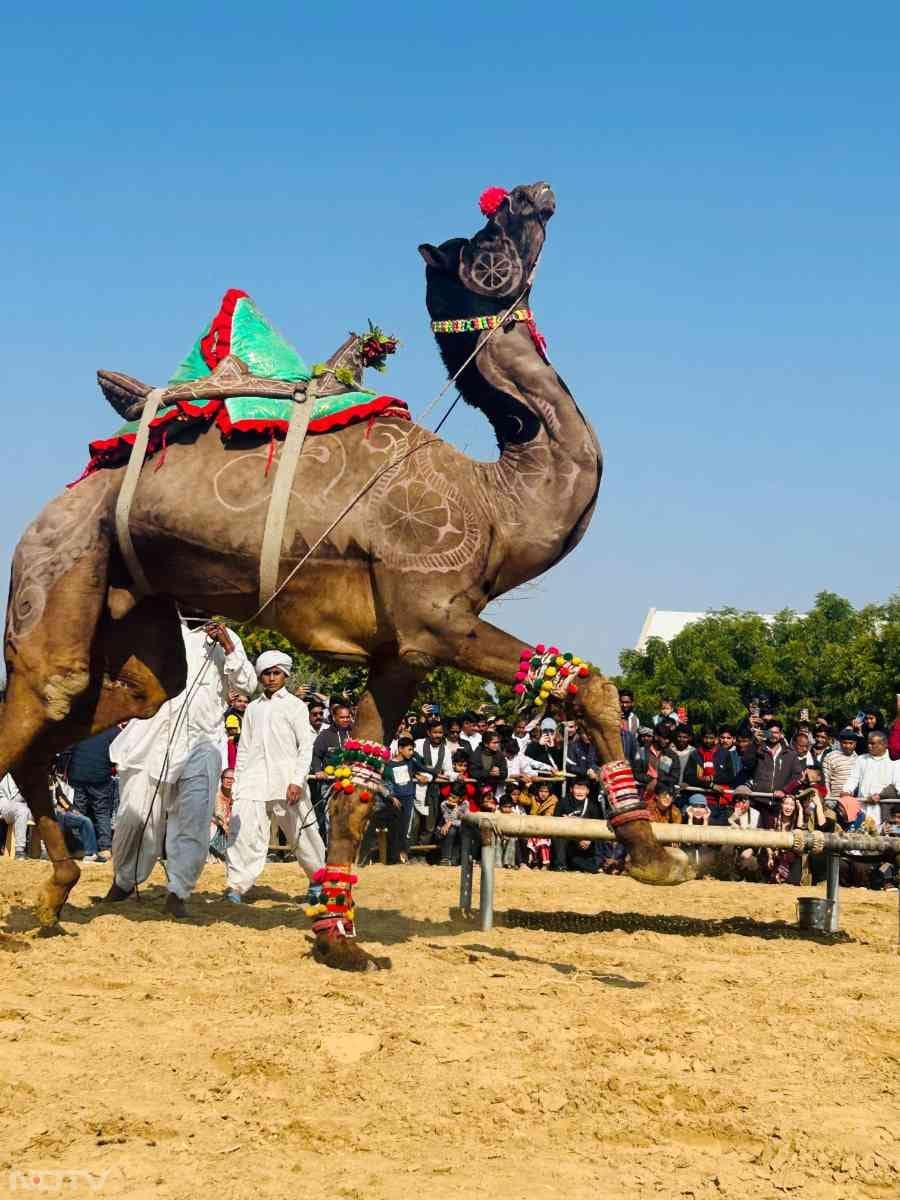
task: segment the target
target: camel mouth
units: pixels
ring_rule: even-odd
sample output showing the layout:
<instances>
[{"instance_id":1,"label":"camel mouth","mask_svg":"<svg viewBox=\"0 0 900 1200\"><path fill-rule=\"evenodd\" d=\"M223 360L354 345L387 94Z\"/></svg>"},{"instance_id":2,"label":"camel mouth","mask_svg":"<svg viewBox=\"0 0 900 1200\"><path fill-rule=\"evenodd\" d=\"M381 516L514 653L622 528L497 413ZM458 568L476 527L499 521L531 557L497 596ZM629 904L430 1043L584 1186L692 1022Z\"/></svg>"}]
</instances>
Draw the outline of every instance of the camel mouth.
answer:
<instances>
[{"instance_id":1,"label":"camel mouth","mask_svg":"<svg viewBox=\"0 0 900 1200\"><path fill-rule=\"evenodd\" d=\"M534 198L535 207L542 221L547 221L555 214L556 208L556 197L549 185L544 184L537 192Z\"/></svg>"}]
</instances>

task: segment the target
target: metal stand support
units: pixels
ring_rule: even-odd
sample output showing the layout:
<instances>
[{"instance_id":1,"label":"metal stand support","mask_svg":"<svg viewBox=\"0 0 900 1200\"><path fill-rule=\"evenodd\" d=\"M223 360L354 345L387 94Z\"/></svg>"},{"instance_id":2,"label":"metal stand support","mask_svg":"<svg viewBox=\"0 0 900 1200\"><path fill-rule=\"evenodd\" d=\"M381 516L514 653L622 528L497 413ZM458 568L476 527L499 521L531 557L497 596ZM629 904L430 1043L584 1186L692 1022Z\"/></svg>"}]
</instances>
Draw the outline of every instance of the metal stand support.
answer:
<instances>
[{"instance_id":1,"label":"metal stand support","mask_svg":"<svg viewBox=\"0 0 900 1200\"><path fill-rule=\"evenodd\" d=\"M840 869L840 854L836 852L829 852L826 857L826 897L831 903L828 918L828 932L835 933L839 931L839 891Z\"/></svg>"},{"instance_id":2,"label":"metal stand support","mask_svg":"<svg viewBox=\"0 0 900 1200\"><path fill-rule=\"evenodd\" d=\"M493 928L494 879L495 873L494 846L494 835L490 827L481 827L481 860L480 905L481 930L486 932Z\"/></svg>"},{"instance_id":3,"label":"metal stand support","mask_svg":"<svg viewBox=\"0 0 900 1200\"><path fill-rule=\"evenodd\" d=\"M473 863L471 849L471 839L474 832L468 827L462 824L460 842L460 882L459 905L461 912L466 916L471 915L473 876Z\"/></svg>"}]
</instances>

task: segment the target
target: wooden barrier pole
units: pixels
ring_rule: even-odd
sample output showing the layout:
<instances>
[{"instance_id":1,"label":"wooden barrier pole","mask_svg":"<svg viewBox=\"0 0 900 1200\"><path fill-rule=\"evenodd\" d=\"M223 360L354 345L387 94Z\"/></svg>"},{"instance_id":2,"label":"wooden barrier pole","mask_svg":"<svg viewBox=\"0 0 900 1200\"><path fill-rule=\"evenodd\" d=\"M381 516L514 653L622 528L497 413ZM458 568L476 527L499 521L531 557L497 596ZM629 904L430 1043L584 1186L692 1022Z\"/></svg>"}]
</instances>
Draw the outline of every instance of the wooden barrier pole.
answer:
<instances>
[{"instance_id":1,"label":"wooden barrier pole","mask_svg":"<svg viewBox=\"0 0 900 1200\"><path fill-rule=\"evenodd\" d=\"M459 903L460 909L464 915L471 915L473 869L471 847L471 841L475 831L462 824L460 831L460 894Z\"/></svg>"},{"instance_id":2,"label":"wooden barrier pole","mask_svg":"<svg viewBox=\"0 0 900 1200\"><path fill-rule=\"evenodd\" d=\"M843 834L814 833L804 830L784 831L699 825L672 825L655 823L651 826L656 839L664 845L734 846L809 851L834 851L859 850L872 853L900 853L900 837L872 836L861 834ZM613 841L616 836L605 821L573 817L557 818L522 814L468 813L461 819L468 825L481 829L488 828L500 835L518 837L541 837Z\"/></svg>"},{"instance_id":3,"label":"wooden barrier pole","mask_svg":"<svg viewBox=\"0 0 900 1200\"><path fill-rule=\"evenodd\" d=\"M834 850L826 855L826 898L832 902L828 918L828 931L833 933L839 931L839 894L840 872L840 854Z\"/></svg>"},{"instance_id":4,"label":"wooden barrier pole","mask_svg":"<svg viewBox=\"0 0 900 1200\"><path fill-rule=\"evenodd\" d=\"M493 926L494 880L495 872L494 845L495 834L489 825L483 824L480 829L481 839L480 915L482 931L488 932Z\"/></svg>"}]
</instances>

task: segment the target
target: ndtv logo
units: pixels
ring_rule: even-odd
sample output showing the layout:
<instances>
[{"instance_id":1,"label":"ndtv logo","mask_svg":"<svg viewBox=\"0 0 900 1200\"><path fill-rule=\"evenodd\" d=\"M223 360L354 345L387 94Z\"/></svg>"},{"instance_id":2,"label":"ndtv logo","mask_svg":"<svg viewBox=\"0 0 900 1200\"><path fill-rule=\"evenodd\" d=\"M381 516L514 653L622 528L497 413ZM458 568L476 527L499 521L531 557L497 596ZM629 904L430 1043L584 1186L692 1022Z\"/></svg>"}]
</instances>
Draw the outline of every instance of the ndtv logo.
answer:
<instances>
[{"instance_id":1,"label":"ndtv logo","mask_svg":"<svg viewBox=\"0 0 900 1200\"><path fill-rule=\"evenodd\" d=\"M8 1178L8 1186L10 1193L15 1191L47 1193L75 1192L84 1189L91 1192L98 1192L104 1188L109 1174L109 1169L97 1173L80 1169L59 1169L55 1170L10 1170Z\"/></svg>"}]
</instances>

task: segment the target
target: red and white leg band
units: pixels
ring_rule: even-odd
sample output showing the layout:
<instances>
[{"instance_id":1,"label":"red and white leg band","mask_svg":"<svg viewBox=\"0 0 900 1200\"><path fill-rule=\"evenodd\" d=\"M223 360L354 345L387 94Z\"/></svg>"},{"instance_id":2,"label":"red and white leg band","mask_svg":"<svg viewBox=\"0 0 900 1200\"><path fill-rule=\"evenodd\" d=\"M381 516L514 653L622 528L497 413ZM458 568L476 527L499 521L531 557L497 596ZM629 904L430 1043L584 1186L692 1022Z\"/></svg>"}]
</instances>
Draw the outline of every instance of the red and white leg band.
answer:
<instances>
[{"instance_id":1,"label":"red and white leg band","mask_svg":"<svg viewBox=\"0 0 900 1200\"><path fill-rule=\"evenodd\" d=\"M625 760L605 764L600 771L600 775L612 813L608 824L614 829L636 820L650 820L650 815L640 796L631 767Z\"/></svg>"}]
</instances>

